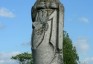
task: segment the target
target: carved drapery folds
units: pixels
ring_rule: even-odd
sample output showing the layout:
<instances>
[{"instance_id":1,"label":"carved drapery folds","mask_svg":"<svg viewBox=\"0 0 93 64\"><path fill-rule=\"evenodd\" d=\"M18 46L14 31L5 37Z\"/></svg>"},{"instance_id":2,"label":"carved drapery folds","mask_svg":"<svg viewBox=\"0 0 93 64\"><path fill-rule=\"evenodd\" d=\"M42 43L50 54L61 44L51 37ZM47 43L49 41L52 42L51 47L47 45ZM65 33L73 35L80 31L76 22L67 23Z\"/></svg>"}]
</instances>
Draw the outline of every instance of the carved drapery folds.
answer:
<instances>
[{"instance_id":1,"label":"carved drapery folds","mask_svg":"<svg viewBox=\"0 0 93 64\"><path fill-rule=\"evenodd\" d=\"M33 28L32 39L32 52L34 63L35 64L63 64L63 53L62 51L63 47L62 49L63 45L63 23L64 9L63 4L62 6L58 0L37 0L37 1L33 7L32 8L32 25L33 23L32 28Z\"/></svg>"}]
</instances>

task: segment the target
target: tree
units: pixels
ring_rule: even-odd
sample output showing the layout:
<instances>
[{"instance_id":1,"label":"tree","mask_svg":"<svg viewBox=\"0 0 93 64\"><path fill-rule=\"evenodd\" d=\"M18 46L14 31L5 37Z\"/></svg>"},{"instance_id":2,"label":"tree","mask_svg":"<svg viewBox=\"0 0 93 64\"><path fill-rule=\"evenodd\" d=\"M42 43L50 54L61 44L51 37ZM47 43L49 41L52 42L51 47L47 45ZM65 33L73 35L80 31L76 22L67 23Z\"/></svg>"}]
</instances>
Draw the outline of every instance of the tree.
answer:
<instances>
[{"instance_id":1,"label":"tree","mask_svg":"<svg viewBox=\"0 0 93 64\"><path fill-rule=\"evenodd\" d=\"M25 52L20 54L19 54L15 56L12 56L11 60L12 59L20 61L19 62L19 64L32 64L32 54L30 53Z\"/></svg>"},{"instance_id":2,"label":"tree","mask_svg":"<svg viewBox=\"0 0 93 64\"><path fill-rule=\"evenodd\" d=\"M67 34L64 30L64 34L63 37L64 35L63 44L63 59L64 57L63 61L64 59L64 64L78 64L79 60L79 57L76 50L75 46L73 46L72 41L69 36L68 33ZM19 54L17 55L12 57L12 59L18 60L20 63L21 64L33 64L32 58L32 54L26 53L21 53L23 54Z\"/></svg>"},{"instance_id":3,"label":"tree","mask_svg":"<svg viewBox=\"0 0 93 64\"><path fill-rule=\"evenodd\" d=\"M73 47L72 41L69 37L68 32L67 34L64 30L64 34L63 45L63 52L64 64L78 64L79 60L79 57L76 51L76 49L74 45Z\"/></svg>"}]
</instances>

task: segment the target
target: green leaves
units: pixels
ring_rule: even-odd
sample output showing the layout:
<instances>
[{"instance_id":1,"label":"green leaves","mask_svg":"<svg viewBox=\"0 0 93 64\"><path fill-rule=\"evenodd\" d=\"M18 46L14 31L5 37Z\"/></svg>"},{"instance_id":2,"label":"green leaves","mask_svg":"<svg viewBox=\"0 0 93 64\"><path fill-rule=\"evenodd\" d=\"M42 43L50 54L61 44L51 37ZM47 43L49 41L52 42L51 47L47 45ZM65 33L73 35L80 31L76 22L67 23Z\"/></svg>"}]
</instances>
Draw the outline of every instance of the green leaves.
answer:
<instances>
[{"instance_id":1,"label":"green leaves","mask_svg":"<svg viewBox=\"0 0 93 64\"><path fill-rule=\"evenodd\" d=\"M22 53L15 56L11 56L13 57L10 59L18 60L20 64L31 64L32 62L32 54L30 53L25 53L27 52L23 53Z\"/></svg>"},{"instance_id":2,"label":"green leaves","mask_svg":"<svg viewBox=\"0 0 93 64\"><path fill-rule=\"evenodd\" d=\"M63 47L63 54L64 60L64 64L78 64L79 58L79 57L76 51L76 48L73 46L72 41L69 37L68 33L64 32Z\"/></svg>"}]
</instances>

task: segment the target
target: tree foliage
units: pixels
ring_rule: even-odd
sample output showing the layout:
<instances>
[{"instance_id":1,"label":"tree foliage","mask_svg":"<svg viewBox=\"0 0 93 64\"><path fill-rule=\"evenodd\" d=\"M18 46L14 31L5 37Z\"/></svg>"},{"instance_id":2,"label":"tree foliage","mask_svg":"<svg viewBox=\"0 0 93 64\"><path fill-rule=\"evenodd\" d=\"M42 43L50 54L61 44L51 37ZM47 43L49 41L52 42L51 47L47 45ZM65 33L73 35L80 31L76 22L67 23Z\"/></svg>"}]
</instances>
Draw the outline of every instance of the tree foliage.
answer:
<instances>
[{"instance_id":1,"label":"tree foliage","mask_svg":"<svg viewBox=\"0 0 93 64\"><path fill-rule=\"evenodd\" d=\"M79 57L76 51L76 49L74 45L73 47L72 41L69 37L68 33L64 32L63 47L63 54L64 60L64 64L78 64L79 60Z\"/></svg>"},{"instance_id":2,"label":"tree foliage","mask_svg":"<svg viewBox=\"0 0 93 64\"><path fill-rule=\"evenodd\" d=\"M20 54L19 54L15 56L12 56L11 60L12 59L20 61L19 62L19 64L32 64L32 54L30 53L25 52Z\"/></svg>"},{"instance_id":3,"label":"tree foliage","mask_svg":"<svg viewBox=\"0 0 93 64\"><path fill-rule=\"evenodd\" d=\"M63 46L63 59L64 57L63 61L64 59L64 64L78 64L79 60L79 57L76 51L76 49L74 45L73 47L72 41L69 36L68 33L64 32ZM33 64L32 58L32 54L28 53L21 53L23 54L19 54L17 55L12 57L12 59L18 60L20 64Z\"/></svg>"}]
</instances>

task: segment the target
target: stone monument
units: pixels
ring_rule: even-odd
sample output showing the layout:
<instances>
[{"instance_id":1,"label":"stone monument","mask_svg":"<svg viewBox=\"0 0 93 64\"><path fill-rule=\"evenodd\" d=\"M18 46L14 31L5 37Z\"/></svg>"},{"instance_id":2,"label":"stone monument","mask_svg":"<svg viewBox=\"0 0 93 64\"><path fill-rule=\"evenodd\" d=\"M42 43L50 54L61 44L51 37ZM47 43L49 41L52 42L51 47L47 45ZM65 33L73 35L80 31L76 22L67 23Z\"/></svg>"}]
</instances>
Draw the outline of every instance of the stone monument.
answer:
<instances>
[{"instance_id":1,"label":"stone monument","mask_svg":"<svg viewBox=\"0 0 93 64\"><path fill-rule=\"evenodd\" d=\"M60 2L59 0L37 0L33 7L32 8L32 26L33 30L32 35L32 50L33 60L34 64L63 64L63 50L62 52L63 48L63 30L64 14L64 7Z\"/></svg>"}]
</instances>

